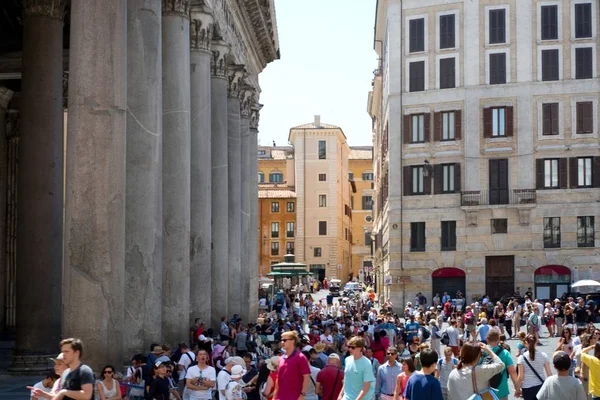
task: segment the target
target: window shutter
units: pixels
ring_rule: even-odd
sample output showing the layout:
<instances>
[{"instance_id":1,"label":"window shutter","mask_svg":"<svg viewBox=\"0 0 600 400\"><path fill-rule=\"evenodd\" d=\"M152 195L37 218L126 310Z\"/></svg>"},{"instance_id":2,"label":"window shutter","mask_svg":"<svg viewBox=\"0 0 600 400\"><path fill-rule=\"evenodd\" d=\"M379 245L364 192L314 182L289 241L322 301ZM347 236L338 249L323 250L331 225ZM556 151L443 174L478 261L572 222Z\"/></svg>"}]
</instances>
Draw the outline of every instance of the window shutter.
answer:
<instances>
[{"instance_id":1,"label":"window shutter","mask_svg":"<svg viewBox=\"0 0 600 400\"><path fill-rule=\"evenodd\" d=\"M536 159L536 189L544 189L545 172L544 169L544 159Z\"/></svg>"},{"instance_id":2,"label":"window shutter","mask_svg":"<svg viewBox=\"0 0 600 400\"><path fill-rule=\"evenodd\" d=\"M409 115L405 115L403 121L404 121L403 126L404 139L404 143L407 144L411 142L411 116Z\"/></svg>"},{"instance_id":3,"label":"window shutter","mask_svg":"<svg viewBox=\"0 0 600 400\"><path fill-rule=\"evenodd\" d=\"M461 192L461 165L460 163L456 163L454 166L455 170L455 192Z\"/></svg>"},{"instance_id":4,"label":"window shutter","mask_svg":"<svg viewBox=\"0 0 600 400\"><path fill-rule=\"evenodd\" d=\"M408 196L412 194L412 179L411 168L410 166L406 166L404 167L403 168L403 182L404 196Z\"/></svg>"},{"instance_id":5,"label":"window shutter","mask_svg":"<svg viewBox=\"0 0 600 400\"><path fill-rule=\"evenodd\" d=\"M455 140L460 140L462 136L462 114L461 110L457 110L454 112L455 130Z\"/></svg>"},{"instance_id":6,"label":"window shutter","mask_svg":"<svg viewBox=\"0 0 600 400\"><path fill-rule=\"evenodd\" d=\"M584 102L583 124L583 128L585 133L589 133L593 132L593 103L591 102L586 102L585 104Z\"/></svg>"},{"instance_id":7,"label":"window shutter","mask_svg":"<svg viewBox=\"0 0 600 400\"><path fill-rule=\"evenodd\" d=\"M442 114L441 112L437 112L435 113L434 114L434 131L433 140L436 141L441 141L442 139Z\"/></svg>"},{"instance_id":8,"label":"window shutter","mask_svg":"<svg viewBox=\"0 0 600 400\"><path fill-rule=\"evenodd\" d=\"M506 128L506 136L508 137L512 137L513 135L513 107L511 106L512 107L507 107L505 108Z\"/></svg>"},{"instance_id":9,"label":"window shutter","mask_svg":"<svg viewBox=\"0 0 600 400\"><path fill-rule=\"evenodd\" d=\"M430 127L431 123L430 120L431 114L429 113L425 113L424 116L424 142L426 143L430 141Z\"/></svg>"},{"instance_id":10,"label":"window shutter","mask_svg":"<svg viewBox=\"0 0 600 400\"><path fill-rule=\"evenodd\" d=\"M576 104L576 132L578 133L582 133L584 128L584 106L583 108L584 103L579 102L577 103Z\"/></svg>"},{"instance_id":11,"label":"window shutter","mask_svg":"<svg viewBox=\"0 0 600 400\"><path fill-rule=\"evenodd\" d=\"M568 183L568 175L567 177L568 165L567 167L568 159L566 158L561 158L558 160L559 168L559 188L564 189L568 187L567 181Z\"/></svg>"},{"instance_id":12,"label":"window shutter","mask_svg":"<svg viewBox=\"0 0 600 400\"><path fill-rule=\"evenodd\" d=\"M554 134L559 134L559 125L558 121L559 115L559 107L558 103L552 103L551 106L551 133Z\"/></svg>"},{"instance_id":13,"label":"window shutter","mask_svg":"<svg viewBox=\"0 0 600 400\"><path fill-rule=\"evenodd\" d=\"M484 108L483 111L483 130L484 128L483 136L486 138L491 138L492 136L492 112L491 108Z\"/></svg>"},{"instance_id":14,"label":"window shutter","mask_svg":"<svg viewBox=\"0 0 600 400\"><path fill-rule=\"evenodd\" d=\"M596 188L600 188L600 156L597 156L592 158L592 186Z\"/></svg>"},{"instance_id":15,"label":"window shutter","mask_svg":"<svg viewBox=\"0 0 600 400\"><path fill-rule=\"evenodd\" d=\"M578 186L577 177L578 179L578 161L576 157L572 157L574 158L569 158L569 187L572 188L577 188Z\"/></svg>"},{"instance_id":16,"label":"window shutter","mask_svg":"<svg viewBox=\"0 0 600 400\"><path fill-rule=\"evenodd\" d=\"M443 185L442 178L443 180L443 168L441 164L438 164L434 165L434 194L438 194L442 193Z\"/></svg>"},{"instance_id":17,"label":"window shutter","mask_svg":"<svg viewBox=\"0 0 600 400\"><path fill-rule=\"evenodd\" d=\"M545 134L549 134L551 129L550 118L549 118L551 111L550 109L551 105L549 104L543 104L542 107L542 133Z\"/></svg>"}]
</instances>

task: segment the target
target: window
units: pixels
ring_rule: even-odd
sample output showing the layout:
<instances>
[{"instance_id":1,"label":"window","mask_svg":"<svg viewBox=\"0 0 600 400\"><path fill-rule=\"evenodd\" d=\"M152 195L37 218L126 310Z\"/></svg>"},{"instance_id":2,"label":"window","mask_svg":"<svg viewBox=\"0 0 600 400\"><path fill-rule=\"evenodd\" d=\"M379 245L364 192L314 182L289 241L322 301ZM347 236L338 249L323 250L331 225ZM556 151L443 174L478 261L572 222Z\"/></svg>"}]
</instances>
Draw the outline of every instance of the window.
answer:
<instances>
[{"instance_id":1,"label":"window","mask_svg":"<svg viewBox=\"0 0 600 400\"><path fill-rule=\"evenodd\" d=\"M272 202L271 205L271 212L276 213L280 212L279 211L279 202Z\"/></svg>"},{"instance_id":2,"label":"window","mask_svg":"<svg viewBox=\"0 0 600 400\"><path fill-rule=\"evenodd\" d=\"M559 159L544 159L544 188L559 188Z\"/></svg>"},{"instance_id":3,"label":"window","mask_svg":"<svg viewBox=\"0 0 600 400\"><path fill-rule=\"evenodd\" d=\"M362 210L372 210L373 206L373 203L372 196L362 196Z\"/></svg>"},{"instance_id":4,"label":"window","mask_svg":"<svg viewBox=\"0 0 600 400\"><path fill-rule=\"evenodd\" d=\"M593 102L577 102L576 105L576 128L577 134L587 134L593 132Z\"/></svg>"},{"instance_id":5,"label":"window","mask_svg":"<svg viewBox=\"0 0 600 400\"><path fill-rule=\"evenodd\" d=\"M455 17L454 13L449 15L444 15L440 16L440 49L453 48L455 47Z\"/></svg>"},{"instance_id":6,"label":"window","mask_svg":"<svg viewBox=\"0 0 600 400\"><path fill-rule=\"evenodd\" d=\"M455 58L453 57L451 58L446 58L440 59L440 89L451 88L456 88L455 75Z\"/></svg>"},{"instance_id":7,"label":"window","mask_svg":"<svg viewBox=\"0 0 600 400\"><path fill-rule=\"evenodd\" d=\"M443 112L441 117L442 121L442 141L450 141L455 140L455 112Z\"/></svg>"},{"instance_id":8,"label":"window","mask_svg":"<svg viewBox=\"0 0 600 400\"><path fill-rule=\"evenodd\" d=\"M409 86L409 92L425 91L425 61L418 61L409 63L409 75L410 79Z\"/></svg>"},{"instance_id":9,"label":"window","mask_svg":"<svg viewBox=\"0 0 600 400\"><path fill-rule=\"evenodd\" d=\"M550 81L559 80L559 49L551 49L549 50L541 50L542 68L542 81Z\"/></svg>"},{"instance_id":10,"label":"window","mask_svg":"<svg viewBox=\"0 0 600 400\"><path fill-rule=\"evenodd\" d=\"M455 192L455 164L443 164L442 167L442 193L451 193Z\"/></svg>"},{"instance_id":11,"label":"window","mask_svg":"<svg viewBox=\"0 0 600 400\"><path fill-rule=\"evenodd\" d=\"M274 183L282 183L283 181L283 174L279 172L274 172L269 174L269 182Z\"/></svg>"},{"instance_id":12,"label":"window","mask_svg":"<svg viewBox=\"0 0 600 400\"><path fill-rule=\"evenodd\" d=\"M495 53L489 55L489 74L490 84L506 84L506 53Z\"/></svg>"},{"instance_id":13,"label":"window","mask_svg":"<svg viewBox=\"0 0 600 400\"><path fill-rule=\"evenodd\" d=\"M271 254L272 256L276 256L279 255L279 243L277 242L272 242L271 245Z\"/></svg>"},{"instance_id":14,"label":"window","mask_svg":"<svg viewBox=\"0 0 600 400\"><path fill-rule=\"evenodd\" d=\"M369 232L364 232L364 244L367 246L371 246L372 242L371 234L373 233Z\"/></svg>"},{"instance_id":15,"label":"window","mask_svg":"<svg viewBox=\"0 0 600 400\"><path fill-rule=\"evenodd\" d=\"M582 187L592 187L592 157L585 157L583 158L577 158L577 186Z\"/></svg>"},{"instance_id":16,"label":"window","mask_svg":"<svg viewBox=\"0 0 600 400\"><path fill-rule=\"evenodd\" d=\"M362 175L362 179L365 181L372 181L374 177L374 174L371 172L364 172Z\"/></svg>"},{"instance_id":17,"label":"window","mask_svg":"<svg viewBox=\"0 0 600 400\"><path fill-rule=\"evenodd\" d=\"M319 195L318 197L319 203L319 207L327 207L327 199L326 195Z\"/></svg>"},{"instance_id":18,"label":"window","mask_svg":"<svg viewBox=\"0 0 600 400\"><path fill-rule=\"evenodd\" d=\"M286 208L287 212L295 212L295 203L293 202L287 202Z\"/></svg>"},{"instance_id":19,"label":"window","mask_svg":"<svg viewBox=\"0 0 600 400\"><path fill-rule=\"evenodd\" d=\"M577 217L577 241L578 247L594 247L595 234L594 231L594 216L586 216L582 217Z\"/></svg>"},{"instance_id":20,"label":"window","mask_svg":"<svg viewBox=\"0 0 600 400\"><path fill-rule=\"evenodd\" d=\"M412 180L412 194L424 194L424 166L411 166Z\"/></svg>"},{"instance_id":21,"label":"window","mask_svg":"<svg viewBox=\"0 0 600 400\"><path fill-rule=\"evenodd\" d=\"M500 234L507 233L507 219L492 219L491 222L491 233L494 234Z\"/></svg>"},{"instance_id":22,"label":"window","mask_svg":"<svg viewBox=\"0 0 600 400\"><path fill-rule=\"evenodd\" d=\"M286 254L294 254L295 247L294 246L294 242L287 242L286 245Z\"/></svg>"},{"instance_id":23,"label":"window","mask_svg":"<svg viewBox=\"0 0 600 400\"><path fill-rule=\"evenodd\" d=\"M264 183L264 173L260 172L258 174L258 183Z\"/></svg>"},{"instance_id":24,"label":"window","mask_svg":"<svg viewBox=\"0 0 600 400\"><path fill-rule=\"evenodd\" d=\"M424 114L420 114L416 115L412 115L411 118L411 143L423 143L425 138L425 131L424 122L425 118Z\"/></svg>"},{"instance_id":25,"label":"window","mask_svg":"<svg viewBox=\"0 0 600 400\"><path fill-rule=\"evenodd\" d=\"M542 104L542 135L559 135L559 126L558 122L559 114L559 104L557 103Z\"/></svg>"},{"instance_id":26,"label":"window","mask_svg":"<svg viewBox=\"0 0 600 400\"><path fill-rule=\"evenodd\" d=\"M260 156L264 156L266 155L266 151L264 150L258 150L258 155Z\"/></svg>"},{"instance_id":27,"label":"window","mask_svg":"<svg viewBox=\"0 0 600 400\"><path fill-rule=\"evenodd\" d=\"M326 159L326 141L321 140L319 141L318 142L318 158L321 159Z\"/></svg>"},{"instance_id":28,"label":"window","mask_svg":"<svg viewBox=\"0 0 600 400\"><path fill-rule=\"evenodd\" d=\"M441 251L452 251L456 250L456 221L441 221Z\"/></svg>"},{"instance_id":29,"label":"window","mask_svg":"<svg viewBox=\"0 0 600 400\"><path fill-rule=\"evenodd\" d=\"M289 237L294 237L295 229L295 223L293 222L286 222L286 237L291 238Z\"/></svg>"},{"instance_id":30,"label":"window","mask_svg":"<svg viewBox=\"0 0 600 400\"><path fill-rule=\"evenodd\" d=\"M272 222L271 225L271 237L274 238L278 238L279 236L279 223L277 222Z\"/></svg>"},{"instance_id":31,"label":"window","mask_svg":"<svg viewBox=\"0 0 600 400\"><path fill-rule=\"evenodd\" d=\"M321 257L322 255L322 251L321 247L314 247L313 250L313 256L316 257Z\"/></svg>"},{"instance_id":32,"label":"window","mask_svg":"<svg viewBox=\"0 0 600 400\"><path fill-rule=\"evenodd\" d=\"M318 225L319 227L319 235L327 235L327 222L325 221L319 221Z\"/></svg>"},{"instance_id":33,"label":"window","mask_svg":"<svg viewBox=\"0 0 600 400\"><path fill-rule=\"evenodd\" d=\"M576 73L576 79L591 79L593 76L593 62L592 47L583 47L581 48L576 48L575 51Z\"/></svg>"},{"instance_id":34,"label":"window","mask_svg":"<svg viewBox=\"0 0 600 400\"><path fill-rule=\"evenodd\" d=\"M585 3L581 4L575 4L575 38L588 38L592 37L592 20L591 3Z\"/></svg>"},{"instance_id":35,"label":"window","mask_svg":"<svg viewBox=\"0 0 600 400\"><path fill-rule=\"evenodd\" d=\"M504 9L498 9L494 10L489 10L489 43L491 44L506 43L506 22L505 18L506 10Z\"/></svg>"},{"instance_id":36,"label":"window","mask_svg":"<svg viewBox=\"0 0 600 400\"><path fill-rule=\"evenodd\" d=\"M353 180L353 172L351 171L349 171L348 175L348 179L351 180Z\"/></svg>"},{"instance_id":37,"label":"window","mask_svg":"<svg viewBox=\"0 0 600 400\"><path fill-rule=\"evenodd\" d=\"M412 222L411 225L411 231L410 252L425 252L425 242L426 244L425 235L425 222Z\"/></svg>"},{"instance_id":38,"label":"window","mask_svg":"<svg viewBox=\"0 0 600 400\"><path fill-rule=\"evenodd\" d=\"M419 19L414 19L410 20L409 25L409 52L419 52L424 51L424 42L425 44L424 33L425 29L424 28L425 22L423 17Z\"/></svg>"},{"instance_id":39,"label":"window","mask_svg":"<svg viewBox=\"0 0 600 400\"><path fill-rule=\"evenodd\" d=\"M558 39L558 5L549 5L547 6L541 6L541 40L554 40Z\"/></svg>"},{"instance_id":40,"label":"window","mask_svg":"<svg viewBox=\"0 0 600 400\"><path fill-rule=\"evenodd\" d=\"M318 180L321 181L326 181L326 174L318 174Z\"/></svg>"},{"instance_id":41,"label":"window","mask_svg":"<svg viewBox=\"0 0 600 400\"><path fill-rule=\"evenodd\" d=\"M492 137L502 137L506 136L505 122L506 122L506 111L504 107L498 108L492 108Z\"/></svg>"},{"instance_id":42,"label":"window","mask_svg":"<svg viewBox=\"0 0 600 400\"><path fill-rule=\"evenodd\" d=\"M544 244L544 248L559 248L561 244L560 227L560 217L550 217L548 218L544 218L544 229L543 234Z\"/></svg>"}]
</instances>

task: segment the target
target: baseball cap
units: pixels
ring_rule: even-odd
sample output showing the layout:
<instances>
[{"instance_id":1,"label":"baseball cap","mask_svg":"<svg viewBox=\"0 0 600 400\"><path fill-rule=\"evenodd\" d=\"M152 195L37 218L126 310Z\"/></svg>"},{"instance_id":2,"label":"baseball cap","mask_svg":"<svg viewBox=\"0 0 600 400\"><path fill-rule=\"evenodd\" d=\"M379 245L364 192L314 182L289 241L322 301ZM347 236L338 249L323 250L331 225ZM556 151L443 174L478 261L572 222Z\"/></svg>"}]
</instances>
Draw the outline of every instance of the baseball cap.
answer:
<instances>
[{"instance_id":1,"label":"baseball cap","mask_svg":"<svg viewBox=\"0 0 600 400\"><path fill-rule=\"evenodd\" d=\"M340 360L340 356L338 354L334 353L333 353L328 356L329 359L333 359Z\"/></svg>"},{"instance_id":2,"label":"baseball cap","mask_svg":"<svg viewBox=\"0 0 600 400\"><path fill-rule=\"evenodd\" d=\"M558 352L554 355L553 360L553 364L556 369L560 371L565 371L570 369L571 365L571 360L568 354L564 352Z\"/></svg>"},{"instance_id":3,"label":"baseball cap","mask_svg":"<svg viewBox=\"0 0 600 400\"><path fill-rule=\"evenodd\" d=\"M61 353L55 358L50 358L50 360L51 360L56 363L56 362L63 361L64 361L64 358L62 353Z\"/></svg>"}]
</instances>

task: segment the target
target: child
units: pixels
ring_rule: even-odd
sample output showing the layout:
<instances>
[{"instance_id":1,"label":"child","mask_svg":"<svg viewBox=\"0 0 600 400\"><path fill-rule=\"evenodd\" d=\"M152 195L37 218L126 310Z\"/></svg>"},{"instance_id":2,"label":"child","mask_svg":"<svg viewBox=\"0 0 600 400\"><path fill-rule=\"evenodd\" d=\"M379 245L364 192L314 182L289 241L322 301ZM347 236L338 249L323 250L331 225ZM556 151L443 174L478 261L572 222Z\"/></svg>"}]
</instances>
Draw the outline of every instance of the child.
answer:
<instances>
[{"instance_id":1,"label":"child","mask_svg":"<svg viewBox=\"0 0 600 400\"><path fill-rule=\"evenodd\" d=\"M438 358L438 354L436 351L429 349L425 349L420 352L420 359L422 367L421 373L413 373L408 381L404 396L406 400L419 400L423 399L434 400L443 400L441 386L439 380L432 375L436 369Z\"/></svg>"},{"instance_id":2,"label":"child","mask_svg":"<svg viewBox=\"0 0 600 400\"><path fill-rule=\"evenodd\" d=\"M526 338L527 336L526 332L521 331L518 334L519 343L517 345L517 352L516 357L518 357L526 352L528 347L527 346Z\"/></svg>"},{"instance_id":3,"label":"child","mask_svg":"<svg viewBox=\"0 0 600 400\"><path fill-rule=\"evenodd\" d=\"M569 355L561 351L554 354L553 363L558 375L553 375L547 378L541 388L537 395L537 400L586 400L587 398L583 386L579 380L569 375L569 370L571 366L571 359Z\"/></svg>"}]
</instances>

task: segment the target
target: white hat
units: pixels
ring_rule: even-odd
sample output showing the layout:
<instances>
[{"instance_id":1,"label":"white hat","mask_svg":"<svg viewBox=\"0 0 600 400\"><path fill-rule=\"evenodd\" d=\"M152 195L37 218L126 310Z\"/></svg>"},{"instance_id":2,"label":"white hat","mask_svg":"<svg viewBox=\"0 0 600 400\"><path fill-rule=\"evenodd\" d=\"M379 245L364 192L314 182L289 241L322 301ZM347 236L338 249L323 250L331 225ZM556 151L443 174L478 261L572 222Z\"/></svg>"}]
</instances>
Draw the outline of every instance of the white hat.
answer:
<instances>
[{"instance_id":1,"label":"white hat","mask_svg":"<svg viewBox=\"0 0 600 400\"><path fill-rule=\"evenodd\" d=\"M243 368L245 366L245 362L242 357L234 356L233 357L229 357L226 359L225 360L225 365L232 363L233 363Z\"/></svg>"},{"instance_id":2,"label":"white hat","mask_svg":"<svg viewBox=\"0 0 600 400\"><path fill-rule=\"evenodd\" d=\"M231 379L241 378L242 376L246 374L246 372L242 366L238 365L234 365L232 368L231 373Z\"/></svg>"},{"instance_id":3,"label":"white hat","mask_svg":"<svg viewBox=\"0 0 600 400\"><path fill-rule=\"evenodd\" d=\"M331 353L328 357L329 359L333 359L340 360L340 356L339 355L335 353Z\"/></svg>"},{"instance_id":4,"label":"white hat","mask_svg":"<svg viewBox=\"0 0 600 400\"><path fill-rule=\"evenodd\" d=\"M267 362L266 363L267 367L270 371L276 371L278 367L279 363L279 358L278 356L274 356L265 361Z\"/></svg>"}]
</instances>

